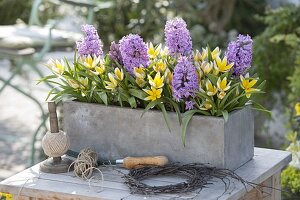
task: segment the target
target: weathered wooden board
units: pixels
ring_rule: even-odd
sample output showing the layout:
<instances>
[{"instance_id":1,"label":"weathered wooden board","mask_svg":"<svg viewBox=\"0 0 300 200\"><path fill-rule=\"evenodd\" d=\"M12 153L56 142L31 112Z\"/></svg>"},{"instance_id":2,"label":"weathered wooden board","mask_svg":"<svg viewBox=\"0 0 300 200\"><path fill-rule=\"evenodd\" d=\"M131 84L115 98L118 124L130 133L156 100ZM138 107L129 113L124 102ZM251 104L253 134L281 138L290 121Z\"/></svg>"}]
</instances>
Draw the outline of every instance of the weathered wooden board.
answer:
<instances>
[{"instance_id":1,"label":"weathered wooden board","mask_svg":"<svg viewBox=\"0 0 300 200\"><path fill-rule=\"evenodd\" d=\"M127 170L121 169L116 170L112 167L100 167L104 177L103 185L100 181L91 180L90 184L87 182L75 177L73 173L55 174L50 174L39 172L39 164L28 169L5 180L0 183L0 191L12 193L14 199L32 199L29 197L40 199L64 199L68 200L75 199L104 199L108 200L121 199L132 200L145 198L149 200L160 199L187 199L191 198L196 199L223 199L248 199L246 200L258 199L266 194L271 194L265 199L280 199L280 191L263 190L266 192L261 193L257 190L251 190L251 187L247 187L247 191L241 183L233 181L230 187L230 192L223 195L224 189L224 184L219 180L215 180L212 185L202 190L201 192L197 191L186 194L167 194L151 196L135 195L130 194L127 186L123 184L122 173L127 173ZM236 173L245 179L252 182L280 188L280 182L279 175L281 170L290 162L291 158L290 153L282 151L258 148L255 148L255 155L253 159L235 171ZM183 180L173 177L157 177L147 180L146 184L157 185L173 184ZM99 172L94 175L99 176Z\"/></svg>"}]
</instances>

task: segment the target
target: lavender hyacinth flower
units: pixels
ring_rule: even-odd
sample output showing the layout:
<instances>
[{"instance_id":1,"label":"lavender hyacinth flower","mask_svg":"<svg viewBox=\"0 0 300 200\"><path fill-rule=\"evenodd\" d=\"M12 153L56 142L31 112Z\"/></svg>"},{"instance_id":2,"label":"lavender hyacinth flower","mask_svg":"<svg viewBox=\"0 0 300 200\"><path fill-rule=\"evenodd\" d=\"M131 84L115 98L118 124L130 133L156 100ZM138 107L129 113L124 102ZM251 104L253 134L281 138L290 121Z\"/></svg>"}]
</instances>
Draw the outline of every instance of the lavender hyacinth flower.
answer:
<instances>
[{"instance_id":1,"label":"lavender hyacinth flower","mask_svg":"<svg viewBox=\"0 0 300 200\"><path fill-rule=\"evenodd\" d=\"M252 51L253 41L249 35L244 36L244 35L239 34L236 41L231 41L229 44L227 48L226 55L229 63L235 62L233 67L234 71L233 75L238 76L244 74L245 70L251 67L252 57Z\"/></svg>"},{"instance_id":2,"label":"lavender hyacinth flower","mask_svg":"<svg viewBox=\"0 0 300 200\"><path fill-rule=\"evenodd\" d=\"M194 97L195 95L195 91L199 90L198 89L198 78L196 69L193 65L191 61L188 57L181 57L178 62L174 69L172 83L172 88L173 96L176 101L185 100L190 97ZM190 103L187 104L190 105Z\"/></svg>"},{"instance_id":3,"label":"lavender hyacinth flower","mask_svg":"<svg viewBox=\"0 0 300 200\"><path fill-rule=\"evenodd\" d=\"M119 44L117 44L113 41L111 44L109 54L110 59L115 61L122 65L123 65L123 63L121 53L119 48Z\"/></svg>"},{"instance_id":4,"label":"lavender hyacinth flower","mask_svg":"<svg viewBox=\"0 0 300 200\"><path fill-rule=\"evenodd\" d=\"M167 21L165 27L164 31L165 33L165 38L166 46L167 46L169 50L171 55L175 56L182 55L188 55L192 53L192 42L190 34L188 28L187 30L187 25L185 21L181 18L175 18L175 19Z\"/></svg>"},{"instance_id":5,"label":"lavender hyacinth flower","mask_svg":"<svg viewBox=\"0 0 300 200\"><path fill-rule=\"evenodd\" d=\"M185 108L186 110L190 110L194 109L195 102L193 101L186 101L185 104Z\"/></svg>"},{"instance_id":6,"label":"lavender hyacinth flower","mask_svg":"<svg viewBox=\"0 0 300 200\"><path fill-rule=\"evenodd\" d=\"M75 44L77 44L78 53L82 56L86 56L90 55L92 56L94 55L99 56L103 54L102 47L103 46L98 34L97 31L93 25L91 25L85 24L87 25L83 25L81 29L85 34L86 36Z\"/></svg>"},{"instance_id":7,"label":"lavender hyacinth flower","mask_svg":"<svg viewBox=\"0 0 300 200\"><path fill-rule=\"evenodd\" d=\"M148 67L149 57L147 53L147 47L143 40L139 35L135 34L130 34L126 36L125 36L120 40L119 44L119 48L120 50L123 63L127 71L132 75L133 75L134 66L135 67L140 67L141 65L144 67Z\"/></svg>"}]
</instances>

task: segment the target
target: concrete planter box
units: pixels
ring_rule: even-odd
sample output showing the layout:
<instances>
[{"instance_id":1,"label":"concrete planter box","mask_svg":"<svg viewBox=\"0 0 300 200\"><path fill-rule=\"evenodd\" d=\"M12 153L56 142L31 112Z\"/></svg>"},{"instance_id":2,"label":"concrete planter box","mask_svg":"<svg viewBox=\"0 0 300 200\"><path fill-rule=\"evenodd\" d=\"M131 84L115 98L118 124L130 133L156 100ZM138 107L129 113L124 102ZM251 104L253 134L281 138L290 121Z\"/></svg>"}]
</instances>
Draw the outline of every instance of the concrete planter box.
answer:
<instances>
[{"instance_id":1,"label":"concrete planter box","mask_svg":"<svg viewBox=\"0 0 300 200\"><path fill-rule=\"evenodd\" d=\"M196 162L209 163L217 167L221 167L231 169L235 169L248 161L253 157L254 151L254 119L250 108L246 108L230 113L227 123L223 118L219 117L194 116L190 122L187 132L186 141L186 147L183 147L181 139L180 127L175 113L169 113L171 124L171 134L168 130L162 115L161 111L148 111L141 119L142 109L134 109L109 106L71 101L66 101L63 106L64 112L64 129L70 137L71 149L78 151L86 147L92 147L97 151L102 159L118 159L130 156L141 156L166 155L170 161L174 161L184 163L191 163Z\"/></svg>"}]
</instances>

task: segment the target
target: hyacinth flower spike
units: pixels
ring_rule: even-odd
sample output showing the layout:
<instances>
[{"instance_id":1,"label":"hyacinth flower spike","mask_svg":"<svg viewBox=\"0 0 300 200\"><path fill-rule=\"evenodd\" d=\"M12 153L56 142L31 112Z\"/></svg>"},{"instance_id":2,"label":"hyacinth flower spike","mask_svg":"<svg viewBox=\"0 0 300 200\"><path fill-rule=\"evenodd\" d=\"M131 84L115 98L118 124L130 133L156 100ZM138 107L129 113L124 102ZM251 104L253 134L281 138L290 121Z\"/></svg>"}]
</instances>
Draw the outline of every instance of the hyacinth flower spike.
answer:
<instances>
[{"instance_id":1,"label":"hyacinth flower spike","mask_svg":"<svg viewBox=\"0 0 300 200\"><path fill-rule=\"evenodd\" d=\"M96 55L97 57L102 55L103 54L102 47L103 46L98 34L97 31L94 26L90 25L86 24L88 25L83 25L81 30L85 33L86 36L81 40L77 42L77 47L79 55L81 56Z\"/></svg>"}]
</instances>

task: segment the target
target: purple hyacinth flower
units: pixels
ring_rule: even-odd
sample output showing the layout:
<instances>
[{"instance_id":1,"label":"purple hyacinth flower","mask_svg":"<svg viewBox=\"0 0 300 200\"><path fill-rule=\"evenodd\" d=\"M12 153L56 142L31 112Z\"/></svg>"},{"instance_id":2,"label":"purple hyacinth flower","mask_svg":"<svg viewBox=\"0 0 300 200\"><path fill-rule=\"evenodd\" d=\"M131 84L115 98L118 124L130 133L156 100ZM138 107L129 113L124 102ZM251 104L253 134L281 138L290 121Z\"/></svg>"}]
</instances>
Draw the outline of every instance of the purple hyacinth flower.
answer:
<instances>
[{"instance_id":1,"label":"purple hyacinth flower","mask_svg":"<svg viewBox=\"0 0 300 200\"><path fill-rule=\"evenodd\" d=\"M175 56L182 55L188 55L192 53L192 42L190 34L188 28L187 30L187 25L185 21L181 18L175 18L175 19L167 21L166 23L164 33L165 31L165 41L171 55Z\"/></svg>"},{"instance_id":2,"label":"purple hyacinth flower","mask_svg":"<svg viewBox=\"0 0 300 200\"><path fill-rule=\"evenodd\" d=\"M109 54L110 59L115 61L122 65L123 65L123 63L121 53L119 48L119 44L118 44L113 41L111 44Z\"/></svg>"},{"instance_id":3,"label":"purple hyacinth flower","mask_svg":"<svg viewBox=\"0 0 300 200\"><path fill-rule=\"evenodd\" d=\"M234 73L232 73L236 76L243 75L246 70L247 69L251 67L252 57L252 51L253 41L249 35L244 36L244 35L239 34L239 35L235 41L231 41L228 46L227 48L226 55L229 63L235 62L234 63L234 67L233 65Z\"/></svg>"},{"instance_id":4,"label":"purple hyacinth flower","mask_svg":"<svg viewBox=\"0 0 300 200\"><path fill-rule=\"evenodd\" d=\"M125 36L121 39L119 43L119 47L121 54L122 60L126 70L132 75L133 75L134 66L135 67L139 67L142 65L143 67L147 67L149 62L149 57L147 51L147 47L143 40L139 35L135 34L130 34L126 36Z\"/></svg>"},{"instance_id":5,"label":"purple hyacinth flower","mask_svg":"<svg viewBox=\"0 0 300 200\"><path fill-rule=\"evenodd\" d=\"M172 83L172 88L173 96L176 101L184 100L190 97L194 97L195 95L195 91L199 90L198 89L198 78L196 69L193 65L191 61L188 57L181 57L178 62L174 69Z\"/></svg>"},{"instance_id":6,"label":"purple hyacinth flower","mask_svg":"<svg viewBox=\"0 0 300 200\"><path fill-rule=\"evenodd\" d=\"M81 30L85 33L85 37L76 43L77 45L78 53L82 56L86 56L90 55L92 56L94 55L99 56L103 54L102 47L103 46L98 34L97 31L93 25L89 25L87 24L82 26Z\"/></svg>"},{"instance_id":7,"label":"purple hyacinth flower","mask_svg":"<svg viewBox=\"0 0 300 200\"><path fill-rule=\"evenodd\" d=\"M185 108L186 110L190 110L194 109L195 102L193 101L186 101L185 104Z\"/></svg>"}]
</instances>

